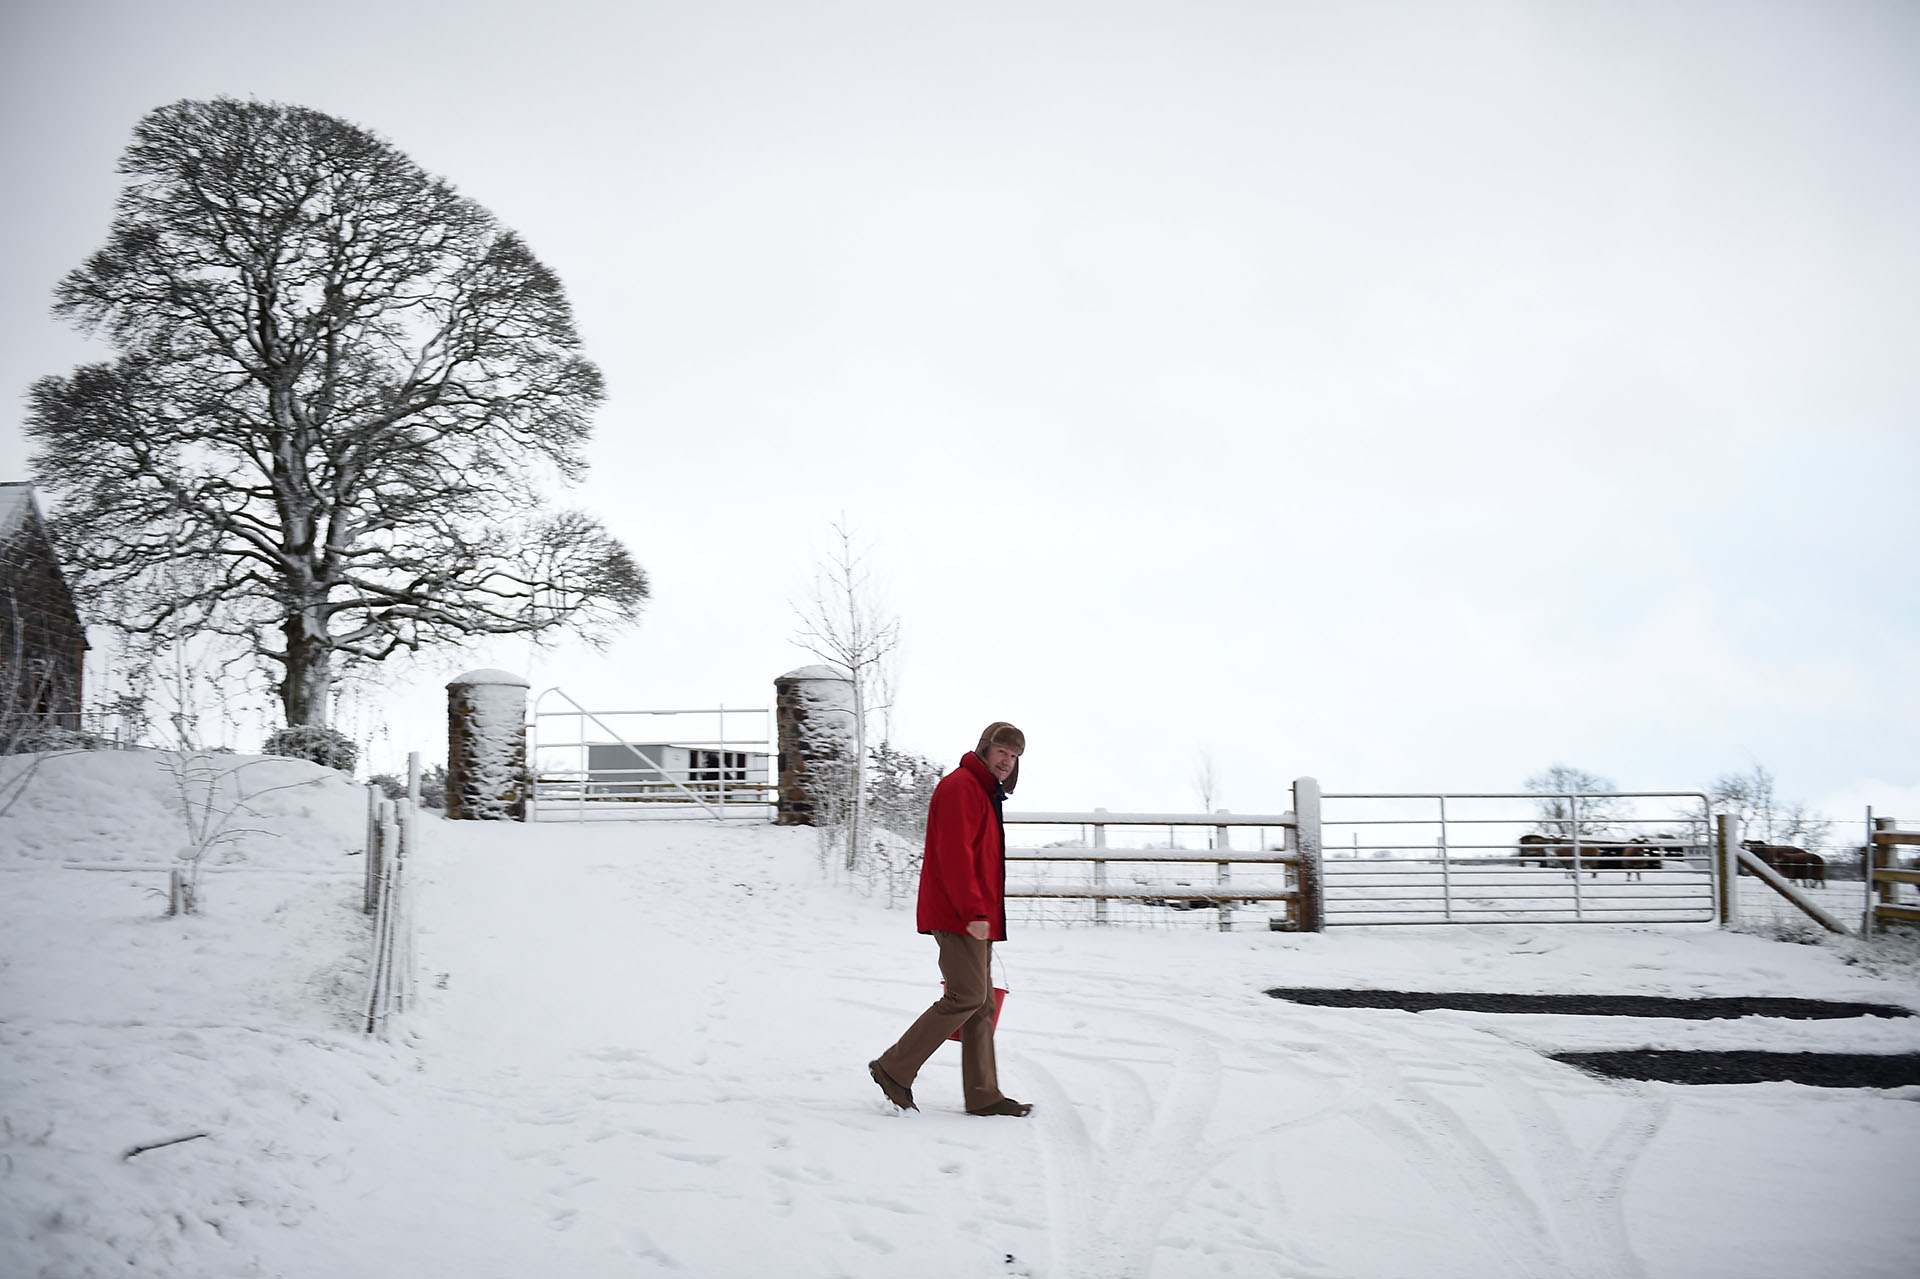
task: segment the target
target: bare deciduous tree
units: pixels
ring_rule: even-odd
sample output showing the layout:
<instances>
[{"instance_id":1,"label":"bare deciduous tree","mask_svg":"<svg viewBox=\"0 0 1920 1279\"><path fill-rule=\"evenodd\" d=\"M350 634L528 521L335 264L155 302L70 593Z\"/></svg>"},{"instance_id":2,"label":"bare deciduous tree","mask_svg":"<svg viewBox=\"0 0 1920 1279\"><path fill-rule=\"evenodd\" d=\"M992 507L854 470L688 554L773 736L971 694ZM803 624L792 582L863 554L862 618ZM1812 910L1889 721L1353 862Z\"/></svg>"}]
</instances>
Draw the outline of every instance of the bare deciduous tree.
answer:
<instances>
[{"instance_id":1,"label":"bare deciduous tree","mask_svg":"<svg viewBox=\"0 0 1920 1279\"><path fill-rule=\"evenodd\" d=\"M1708 788L1709 798L1714 811L1737 816L1744 830L1753 836L1772 842L1775 803L1774 796L1775 779L1768 769L1756 762L1747 770L1728 773L1716 778Z\"/></svg>"},{"instance_id":2,"label":"bare deciduous tree","mask_svg":"<svg viewBox=\"0 0 1920 1279\"><path fill-rule=\"evenodd\" d=\"M1832 822L1800 801L1784 802L1777 797L1775 776L1758 761L1745 770L1728 773L1716 778L1707 790L1713 810L1738 816L1747 835L1768 843L1784 843L1816 851L1826 846Z\"/></svg>"},{"instance_id":3,"label":"bare deciduous tree","mask_svg":"<svg viewBox=\"0 0 1920 1279\"><path fill-rule=\"evenodd\" d=\"M1202 812L1212 813L1219 793L1219 785L1215 760L1210 747L1201 747L1196 754L1192 777L1193 786L1199 799ZM1210 847L1213 840L1217 838L1217 833L1209 830ZM1170 841L1174 838L1170 831Z\"/></svg>"},{"instance_id":4,"label":"bare deciduous tree","mask_svg":"<svg viewBox=\"0 0 1920 1279\"><path fill-rule=\"evenodd\" d=\"M841 811L846 828L846 869L853 872L859 859L866 820L866 789L869 717L886 709L891 700L890 660L899 643L899 624L878 603L864 552L844 516L832 526L835 546L817 565L812 597L794 608L799 624L793 641L848 678L854 700L852 757L847 763Z\"/></svg>"},{"instance_id":5,"label":"bare deciduous tree","mask_svg":"<svg viewBox=\"0 0 1920 1279\"><path fill-rule=\"evenodd\" d=\"M118 167L126 179L106 245L58 285L56 311L114 344L118 358L37 382L30 395L35 476L60 499L52 536L95 612L135 636L174 626L233 637L270 668L288 725L325 724L332 681L347 667L477 635L579 632L592 640L633 619L648 593L647 579L618 541L585 514L546 511L550 483L579 478L590 415L603 396L599 370L584 357L561 281L487 211L365 129L299 106L224 99L176 102L144 117Z\"/></svg>"},{"instance_id":6,"label":"bare deciduous tree","mask_svg":"<svg viewBox=\"0 0 1920 1279\"><path fill-rule=\"evenodd\" d=\"M1557 838L1570 838L1576 833L1583 837L1603 834L1619 813L1619 801L1609 797L1617 788L1611 780L1585 770L1563 764L1555 764L1526 780L1525 789L1541 797L1535 801L1540 817L1536 825L1538 832Z\"/></svg>"}]
</instances>

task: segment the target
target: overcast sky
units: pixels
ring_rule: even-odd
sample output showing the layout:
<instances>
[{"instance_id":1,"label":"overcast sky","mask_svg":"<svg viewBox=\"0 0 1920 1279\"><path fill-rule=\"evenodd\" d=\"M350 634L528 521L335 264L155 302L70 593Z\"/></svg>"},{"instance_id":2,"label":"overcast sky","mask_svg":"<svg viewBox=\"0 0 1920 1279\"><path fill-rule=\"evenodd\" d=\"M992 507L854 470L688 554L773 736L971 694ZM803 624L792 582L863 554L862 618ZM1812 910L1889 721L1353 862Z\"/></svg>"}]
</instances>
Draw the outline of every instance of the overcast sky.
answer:
<instances>
[{"instance_id":1,"label":"overcast sky","mask_svg":"<svg viewBox=\"0 0 1920 1279\"><path fill-rule=\"evenodd\" d=\"M399 669L349 715L437 759L443 680L468 665L502 665L599 707L769 704L772 678L812 659L791 644L792 612L844 512L904 633L895 728L902 745L951 762L993 718L1027 730L1026 807L1193 807L1195 758L1210 751L1226 808L1277 810L1300 773L1334 790L1506 789L1558 761L1640 788L1686 789L1763 762L1784 792L1856 821L1862 804L1920 819L1920 6L1909 3L909 3L123 3L11 4L0 19L5 251L0 257L0 478L26 478L20 395L34 378L101 355L47 314L53 283L105 240L119 154L141 114L180 97L250 96L304 104L366 125L500 215L561 275L609 388L580 501L608 521L654 578L656 602L604 658L506 645Z\"/></svg>"}]
</instances>

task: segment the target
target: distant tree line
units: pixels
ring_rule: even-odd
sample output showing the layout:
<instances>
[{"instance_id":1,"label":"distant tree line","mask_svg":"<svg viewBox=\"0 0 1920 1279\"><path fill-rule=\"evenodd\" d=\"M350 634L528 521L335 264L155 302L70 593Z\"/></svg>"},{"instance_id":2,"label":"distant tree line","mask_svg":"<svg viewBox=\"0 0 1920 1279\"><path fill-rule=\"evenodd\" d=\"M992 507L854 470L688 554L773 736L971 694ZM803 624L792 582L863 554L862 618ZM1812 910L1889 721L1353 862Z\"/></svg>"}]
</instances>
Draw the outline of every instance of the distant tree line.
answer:
<instances>
[{"instance_id":1,"label":"distant tree line","mask_svg":"<svg viewBox=\"0 0 1920 1279\"><path fill-rule=\"evenodd\" d=\"M1745 836L1771 844L1794 845L1815 853L1830 846L1834 823L1799 800L1783 801L1776 796L1774 775L1758 762L1745 769L1715 777L1706 792L1712 811L1738 816ZM1555 764L1525 780L1525 789L1538 795L1536 831L1557 837L1596 836L1607 833L1625 814L1613 780L1567 764Z\"/></svg>"}]
</instances>

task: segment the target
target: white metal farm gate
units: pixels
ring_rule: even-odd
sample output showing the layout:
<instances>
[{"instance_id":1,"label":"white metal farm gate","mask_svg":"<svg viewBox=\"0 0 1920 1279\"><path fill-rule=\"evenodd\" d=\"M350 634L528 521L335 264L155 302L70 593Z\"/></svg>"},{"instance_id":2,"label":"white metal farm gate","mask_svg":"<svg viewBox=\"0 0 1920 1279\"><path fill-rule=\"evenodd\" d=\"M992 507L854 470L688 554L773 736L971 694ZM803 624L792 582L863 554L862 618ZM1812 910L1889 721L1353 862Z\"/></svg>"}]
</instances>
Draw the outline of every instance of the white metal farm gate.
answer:
<instances>
[{"instance_id":1,"label":"white metal farm gate","mask_svg":"<svg viewBox=\"0 0 1920 1279\"><path fill-rule=\"evenodd\" d=\"M534 699L528 732L530 821L707 819L772 820L775 795L771 711L766 708L738 708L590 711L559 688L549 688Z\"/></svg>"},{"instance_id":2,"label":"white metal farm gate","mask_svg":"<svg viewBox=\"0 0 1920 1279\"><path fill-rule=\"evenodd\" d=\"M1525 922L1588 923L1714 922L1718 871L1709 801L1699 792L1544 793L1483 792L1479 793L1327 793L1322 801L1324 912L1327 926Z\"/></svg>"}]
</instances>

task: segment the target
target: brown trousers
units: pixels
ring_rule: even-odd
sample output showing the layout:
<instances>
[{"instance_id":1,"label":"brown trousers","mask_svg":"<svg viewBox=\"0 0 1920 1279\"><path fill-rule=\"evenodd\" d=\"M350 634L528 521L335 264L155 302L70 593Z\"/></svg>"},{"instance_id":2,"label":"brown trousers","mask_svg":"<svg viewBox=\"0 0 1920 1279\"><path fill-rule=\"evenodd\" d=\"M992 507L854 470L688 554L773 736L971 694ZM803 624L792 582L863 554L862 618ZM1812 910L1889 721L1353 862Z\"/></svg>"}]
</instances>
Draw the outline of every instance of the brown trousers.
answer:
<instances>
[{"instance_id":1,"label":"brown trousers","mask_svg":"<svg viewBox=\"0 0 1920 1279\"><path fill-rule=\"evenodd\" d=\"M910 1088L921 1067L957 1029L960 1034L964 1108L977 1111L1004 1099L998 1086L994 1047L994 1001L991 978L992 942L960 933L935 931L940 969L946 992L925 1010L893 1046L878 1058L881 1068L897 1082Z\"/></svg>"}]
</instances>

